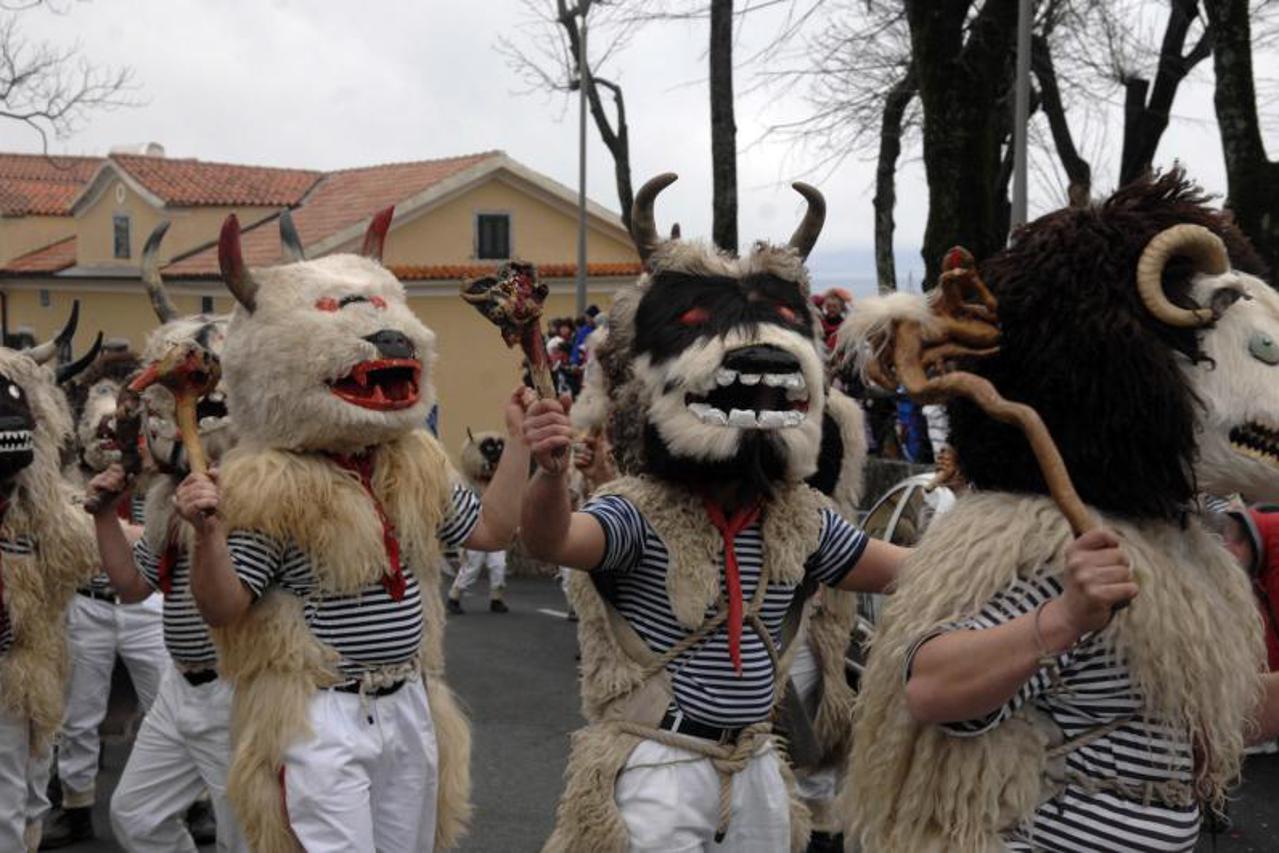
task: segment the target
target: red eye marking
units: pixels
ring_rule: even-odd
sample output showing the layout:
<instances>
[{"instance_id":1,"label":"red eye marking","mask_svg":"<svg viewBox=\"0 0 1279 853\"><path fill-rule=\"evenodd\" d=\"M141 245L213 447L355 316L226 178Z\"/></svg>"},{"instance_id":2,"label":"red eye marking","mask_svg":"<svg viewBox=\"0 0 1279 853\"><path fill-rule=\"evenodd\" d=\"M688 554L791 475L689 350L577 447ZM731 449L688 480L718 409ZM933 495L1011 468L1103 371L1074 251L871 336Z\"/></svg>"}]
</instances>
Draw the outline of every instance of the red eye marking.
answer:
<instances>
[{"instance_id":1,"label":"red eye marking","mask_svg":"<svg viewBox=\"0 0 1279 853\"><path fill-rule=\"evenodd\" d=\"M780 304L776 306L776 313L784 320L789 323L798 323L798 315L793 309L788 306Z\"/></svg>"},{"instance_id":2,"label":"red eye marking","mask_svg":"<svg viewBox=\"0 0 1279 853\"><path fill-rule=\"evenodd\" d=\"M710 319L710 314L705 308L695 307L684 312L679 319L679 323L684 326L698 326L706 324Z\"/></svg>"},{"instance_id":3,"label":"red eye marking","mask_svg":"<svg viewBox=\"0 0 1279 853\"><path fill-rule=\"evenodd\" d=\"M335 312L339 310L340 304L337 299L330 297L323 297L316 301L315 307L319 310L329 312Z\"/></svg>"},{"instance_id":4,"label":"red eye marking","mask_svg":"<svg viewBox=\"0 0 1279 853\"><path fill-rule=\"evenodd\" d=\"M369 296L369 302L375 307L379 309L385 309L387 306L385 299L379 296Z\"/></svg>"}]
</instances>

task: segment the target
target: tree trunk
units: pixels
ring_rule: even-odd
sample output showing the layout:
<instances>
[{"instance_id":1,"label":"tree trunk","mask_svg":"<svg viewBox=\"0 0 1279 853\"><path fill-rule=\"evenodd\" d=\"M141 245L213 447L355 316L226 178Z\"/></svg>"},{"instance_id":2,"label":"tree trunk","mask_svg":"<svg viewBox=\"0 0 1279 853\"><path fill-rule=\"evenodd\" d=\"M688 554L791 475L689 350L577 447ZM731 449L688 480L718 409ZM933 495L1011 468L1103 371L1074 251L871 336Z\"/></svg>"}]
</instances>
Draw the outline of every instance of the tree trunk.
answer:
<instances>
[{"instance_id":1,"label":"tree trunk","mask_svg":"<svg viewBox=\"0 0 1279 853\"><path fill-rule=\"evenodd\" d=\"M906 110L917 91L913 69L908 69L904 78L893 86L884 102L876 176L876 189L873 201L875 216L875 257L879 293L889 293L897 289L894 252L895 173L902 146L903 122Z\"/></svg>"},{"instance_id":2,"label":"tree trunk","mask_svg":"<svg viewBox=\"0 0 1279 853\"><path fill-rule=\"evenodd\" d=\"M736 253L738 245L737 224L736 135L734 112L732 51L733 29L733 0L711 0L710 11L709 75L713 180L713 218L712 233L715 244L725 251Z\"/></svg>"},{"instance_id":3,"label":"tree trunk","mask_svg":"<svg viewBox=\"0 0 1279 853\"><path fill-rule=\"evenodd\" d=\"M1068 196L1070 207L1083 207L1088 204L1091 194L1091 167L1087 160L1082 157L1075 145L1060 93L1048 39L1036 35L1032 41L1032 68L1039 83L1041 103L1048 120L1056 151L1068 181Z\"/></svg>"},{"instance_id":4,"label":"tree trunk","mask_svg":"<svg viewBox=\"0 0 1279 853\"><path fill-rule=\"evenodd\" d=\"M614 162L615 182L624 226L630 231L633 196L631 169L629 158L629 130L626 116L623 92L617 84L592 74L590 78L590 89L588 96L591 112L601 139L609 150ZM610 126L597 89L601 86L607 88L613 95L616 114L616 128Z\"/></svg>"},{"instance_id":5,"label":"tree trunk","mask_svg":"<svg viewBox=\"0 0 1279 853\"><path fill-rule=\"evenodd\" d=\"M1233 212L1237 223L1251 240L1272 271L1279 269L1279 163L1268 160L1261 134L1252 64L1249 0L1205 0L1205 6L1214 35L1215 105L1227 173L1228 206Z\"/></svg>"},{"instance_id":6,"label":"tree trunk","mask_svg":"<svg viewBox=\"0 0 1279 853\"><path fill-rule=\"evenodd\" d=\"M1007 120L999 114L1010 85L1015 48L1018 3L986 2L969 27L965 44L965 21L970 3L966 0L906 0L906 11L911 33L912 60L924 113L923 152L929 192L929 211L922 251L926 269L925 287L935 284L945 252L954 245L963 245L981 259L1003 247L1008 227L1001 225L999 190L1002 151Z\"/></svg>"}]
</instances>

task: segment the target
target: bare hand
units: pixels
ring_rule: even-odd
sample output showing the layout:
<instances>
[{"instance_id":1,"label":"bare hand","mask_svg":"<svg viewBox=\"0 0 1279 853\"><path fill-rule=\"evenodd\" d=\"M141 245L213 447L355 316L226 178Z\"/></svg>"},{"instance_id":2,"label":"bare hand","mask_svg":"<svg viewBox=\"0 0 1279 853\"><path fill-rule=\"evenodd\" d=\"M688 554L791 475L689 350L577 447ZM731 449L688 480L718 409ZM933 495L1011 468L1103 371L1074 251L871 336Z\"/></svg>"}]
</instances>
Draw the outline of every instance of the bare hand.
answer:
<instances>
[{"instance_id":1,"label":"bare hand","mask_svg":"<svg viewBox=\"0 0 1279 853\"><path fill-rule=\"evenodd\" d=\"M523 436L540 468L551 472L559 473L565 471L565 458L573 438L573 429L567 414L571 401L567 394L558 399L536 399L525 410L523 421Z\"/></svg>"},{"instance_id":2,"label":"bare hand","mask_svg":"<svg viewBox=\"0 0 1279 853\"><path fill-rule=\"evenodd\" d=\"M216 470L212 470L207 474L193 473L187 476L179 486L174 497L175 508L180 516L195 527L198 533L205 533L213 523L213 518L219 506L220 496Z\"/></svg>"},{"instance_id":3,"label":"bare hand","mask_svg":"<svg viewBox=\"0 0 1279 853\"><path fill-rule=\"evenodd\" d=\"M86 509L96 501L101 501L92 514L99 516L113 514L128 486L128 478L121 465L113 462L108 468L92 477L86 488Z\"/></svg>"},{"instance_id":4,"label":"bare hand","mask_svg":"<svg viewBox=\"0 0 1279 853\"><path fill-rule=\"evenodd\" d=\"M1083 534L1066 548L1065 590L1061 600L1063 615L1072 629L1080 635L1104 628L1111 618L1114 609L1132 600L1139 592L1129 560L1121 549L1119 539L1111 530L1099 529Z\"/></svg>"},{"instance_id":5,"label":"bare hand","mask_svg":"<svg viewBox=\"0 0 1279 853\"><path fill-rule=\"evenodd\" d=\"M593 490L597 487L615 478L616 474L613 462L611 443L603 433L593 432L580 443L575 445L574 464L580 470L589 490Z\"/></svg>"},{"instance_id":6,"label":"bare hand","mask_svg":"<svg viewBox=\"0 0 1279 853\"><path fill-rule=\"evenodd\" d=\"M526 415L526 411L537 399L536 392L522 384L516 386L504 407L505 424L508 437L515 440L524 441L524 423Z\"/></svg>"}]
</instances>

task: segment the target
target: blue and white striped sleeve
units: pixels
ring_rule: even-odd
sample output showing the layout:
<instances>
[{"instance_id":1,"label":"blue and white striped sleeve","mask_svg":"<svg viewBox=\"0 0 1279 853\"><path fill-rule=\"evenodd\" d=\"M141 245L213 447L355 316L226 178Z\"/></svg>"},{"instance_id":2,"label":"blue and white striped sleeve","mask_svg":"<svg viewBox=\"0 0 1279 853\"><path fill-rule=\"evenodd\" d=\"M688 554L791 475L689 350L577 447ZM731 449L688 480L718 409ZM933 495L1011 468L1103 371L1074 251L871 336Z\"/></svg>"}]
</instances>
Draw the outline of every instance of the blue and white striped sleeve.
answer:
<instances>
[{"instance_id":1,"label":"blue and white striped sleeve","mask_svg":"<svg viewBox=\"0 0 1279 853\"><path fill-rule=\"evenodd\" d=\"M153 590L159 590L159 556L154 553L144 537L135 542L133 549L134 563L139 573Z\"/></svg>"},{"instance_id":2,"label":"blue and white striped sleeve","mask_svg":"<svg viewBox=\"0 0 1279 853\"><path fill-rule=\"evenodd\" d=\"M228 536L227 543L234 570L241 581L255 598L260 598L271 585L279 579L283 569L285 545L269 536L250 530L234 530Z\"/></svg>"},{"instance_id":3,"label":"blue and white striped sleeve","mask_svg":"<svg viewBox=\"0 0 1279 853\"><path fill-rule=\"evenodd\" d=\"M1040 575L1027 578L1019 578L1008 587L994 596L972 617L944 625L920 638L908 654L906 662L907 678L918 650L925 642L939 635L959 630L983 630L995 627L1036 610L1040 604L1060 595L1062 591L1061 583L1054 577ZM982 717L965 721L943 724L942 728L950 735L965 737L981 735L1009 718L1028 702L1043 694L1050 687L1051 677L1048 667L1040 667L1003 706ZM1069 652L1059 656L1058 665L1064 667L1070 660Z\"/></svg>"},{"instance_id":4,"label":"blue and white striped sleeve","mask_svg":"<svg viewBox=\"0 0 1279 853\"><path fill-rule=\"evenodd\" d=\"M460 547L469 539L479 521L481 508L480 498L472 489L460 482L454 482L450 498L450 508L438 528L437 535L440 541L447 547Z\"/></svg>"},{"instance_id":5,"label":"blue and white striped sleeve","mask_svg":"<svg viewBox=\"0 0 1279 853\"><path fill-rule=\"evenodd\" d=\"M809 557L806 564L808 574L830 587L838 585L855 566L866 548L867 536L859 529L830 508L823 508L822 513L822 529L817 548Z\"/></svg>"},{"instance_id":6,"label":"blue and white striped sleeve","mask_svg":"<svg viewBox=\"0 0 1279 853\"><path fill-rule=\"evenodd\" d=\"M601 525L605 536L605 552L602 561L593 571L623 573L631 570L639 563L643 555L646 536L646 524L639 510L628 500L618 495L606 495L589 500L580 510L590 515Z\"/></svg>"}]
</instances>

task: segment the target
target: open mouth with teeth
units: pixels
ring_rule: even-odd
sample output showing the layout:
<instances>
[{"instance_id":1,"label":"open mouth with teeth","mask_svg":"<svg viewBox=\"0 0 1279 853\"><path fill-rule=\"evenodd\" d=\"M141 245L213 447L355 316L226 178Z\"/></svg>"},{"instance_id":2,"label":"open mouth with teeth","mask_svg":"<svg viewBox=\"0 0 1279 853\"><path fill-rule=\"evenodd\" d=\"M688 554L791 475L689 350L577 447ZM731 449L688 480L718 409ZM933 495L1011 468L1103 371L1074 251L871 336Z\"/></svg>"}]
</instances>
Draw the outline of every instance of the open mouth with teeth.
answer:
<instances>
[{"instance_id":1,"label":"open mouth with teeth","mask_svg":"<svg viewBox=\"0 0 1279 853\"><path fill-rule=\"evenodd\" d=\"M118 444L113 426L112 420L108 418L104 418L100 420L95 432L95 442L98 449L102 452L114 451L119 449Z\"/></svg>"},{"instance_id":2,"label":"open mouth with teeth","mask_svg":"<svg viewBox=\"0 0 1279 853\"><path fill-rule=\"evenodd\" d=\"M798 427L804 422L809 404L809 394L806 382L801 371L778 373L749 373L722 367L716 373L716 387L705 394L686 394L685 405L703 424L748 429L774 430Z\"/></svg>"},{"instance_id":3,"label":"open mouth with teeth","mask_svg":"<svg viewBox=\"0 0 1279 853\"><path fill-rule=\"evenodd\" d=\"M29 430L6 430L0 432L0 454L28 453L33 450L33 433Z\"/></svg>"},{"instance_id":4,"label":"open mouth with teeth","mask_svg":"<svg viewBox=\"0 0 1279 853\"><path fill-rule=\"evenodd\" d=\"M1250 422L1230 430L1229 439L1233 449L1237 452L1274 466L1279 466L1279 431L1259 424Z\"/></svg>"},{"instance_id":5,"label":"open mouth with teeth","mask_svg":"<svg viewBox=\"0 0 1279 853\"><path fill-rule=\"evenodd\" d=\"M201 398L197 403L196 410L197 422L201 430L209 430L221 425L228 415L228 411L225 400L225 396L220 392L216 391Z\"/></svg>"},{"instance_id":6,"label":"open mouth with teeth","mask_svg":"<svg viewBox=\"0 0 1279 853\"><path fill-rule=\"evenodd\" d=\"M412 407L420 400L421 363L415 359L396 358L371 360L357 364L348 375L330 384L330 390L344 401L364 408L381 411L392 411Z\"/></svg>"}]
</instances>

